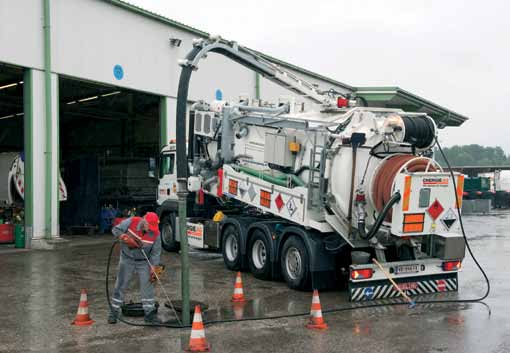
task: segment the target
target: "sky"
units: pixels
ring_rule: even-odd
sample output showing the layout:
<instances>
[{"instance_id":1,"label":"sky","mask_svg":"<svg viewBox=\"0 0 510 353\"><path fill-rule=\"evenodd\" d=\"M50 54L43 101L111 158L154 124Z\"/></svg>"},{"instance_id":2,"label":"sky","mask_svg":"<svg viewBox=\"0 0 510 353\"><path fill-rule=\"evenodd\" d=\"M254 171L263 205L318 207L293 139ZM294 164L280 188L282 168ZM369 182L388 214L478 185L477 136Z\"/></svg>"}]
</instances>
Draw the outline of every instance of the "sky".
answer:
<instances>
[{"instance_id":1,"label":"sky","mask_svg":"<svg viewBox=\"0 0 510 353\"><path fill-rule=\"evenodd\" d=\"M440 140L445 146L474 143L489 146L500 146L510 155L510 125L508 113L510 106L510 0L371 0L357 1L303 0L209 1L128 0L129 2L204 31L221 36L278 58L353 86L397 86L471 118L462 127L441 129Z\"/></svg>"}]
</instances>

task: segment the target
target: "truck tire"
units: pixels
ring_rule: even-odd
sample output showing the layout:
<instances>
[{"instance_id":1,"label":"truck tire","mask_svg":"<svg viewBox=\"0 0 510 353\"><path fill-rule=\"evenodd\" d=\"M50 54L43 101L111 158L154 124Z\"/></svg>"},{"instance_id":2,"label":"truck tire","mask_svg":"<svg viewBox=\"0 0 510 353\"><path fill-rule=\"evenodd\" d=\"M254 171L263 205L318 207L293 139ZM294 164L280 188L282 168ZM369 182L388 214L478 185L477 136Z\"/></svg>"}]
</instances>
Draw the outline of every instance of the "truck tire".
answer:
<instances>
[{"instance_id":1,"label":"truck tire","mask_svg":"<svg viewBox=\"0 0 510 353\"><path fill-rule=\"evenodd\" d=\"M272 266L270 259L270 253L271 249L269 244L267 238L261 230L256 229L251 236L249 245L248 250L248 262L250 270L254 277L260 279L270 279L271 276Z\"/></svg>"},{"instance_id":2,"label":"truck tire","mask_svg":"<svg viewBox=\"0 0 510 353\"><path fill-rule=\"evenodd\" d=\"M237 271L241 269L241 255L240 236L239 231L237 227L233 225L227 225L223 232L222 241L222 254L224 262L226 266L229 270Z\"/></svg>"},{"instance_id":3,"label":"truck tire","mask_svg":"<svg viewBox=\"0 0 510 353\"><path fill-rule=\"evenodd\" d=\"M310 290L309 255L303 242L298 236L293 235L286 240L283 246L280 261L282 275L289 288L300 290Z\"/></svg>"},{"instance_id":4,"label":"truck tire","mask_svg":"<svg viewBox=\"0 0 510 353\"><path fill-rule=\"evenodd\" d=\"M170 212L161 217L160 224L161 241L163 249L169 252L177 252L180 248L180 243L175 240L175 226L176 216L174 212Z\"/></svg>"}]
</instances>

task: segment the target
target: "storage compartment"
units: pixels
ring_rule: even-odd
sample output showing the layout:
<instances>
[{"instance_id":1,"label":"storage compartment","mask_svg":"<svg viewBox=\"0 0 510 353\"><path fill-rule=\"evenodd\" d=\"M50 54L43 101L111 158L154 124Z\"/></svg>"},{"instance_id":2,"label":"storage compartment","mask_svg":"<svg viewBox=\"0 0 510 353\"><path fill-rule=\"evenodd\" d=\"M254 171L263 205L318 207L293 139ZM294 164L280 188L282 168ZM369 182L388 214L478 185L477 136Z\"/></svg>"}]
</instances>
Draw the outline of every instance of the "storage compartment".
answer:
<instances>
[{"instance_id":1,"label":"storage compartment","mask_svg":"<svg viewBox=\"0 0 510 353\"><path fill-rule=\"evenodd\" d=\"M295 136L290 136L281 134L265 133L265 148L264 161L267 163L283 167L294 167L295 154L292 152L289 144L296 142Z\"/></svg>"}]
</instances>

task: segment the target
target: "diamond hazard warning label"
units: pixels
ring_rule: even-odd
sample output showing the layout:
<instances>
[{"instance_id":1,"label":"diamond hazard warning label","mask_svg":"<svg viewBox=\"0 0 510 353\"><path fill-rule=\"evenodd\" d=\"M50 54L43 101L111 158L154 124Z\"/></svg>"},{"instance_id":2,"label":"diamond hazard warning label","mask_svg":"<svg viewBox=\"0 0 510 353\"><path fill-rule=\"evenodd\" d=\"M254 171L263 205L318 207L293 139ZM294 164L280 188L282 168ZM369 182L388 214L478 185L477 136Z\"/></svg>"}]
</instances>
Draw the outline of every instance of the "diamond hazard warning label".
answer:
<instances>
[{"instance_id":1,"label":"diamond hazard warning label","mask_svg":"<svg viewBox=\"0 0 510 353\"><path fill-rule=\"evenodd\" d=\"M427 211L433 220L437 219L444 210L444 209L440 202L436 199L430 206L427 210Z\"/></svg>"},{"instance_id":2,"label":"diamond hazard warning label","mask_svg":"<svg viewBox=\"0 0 510 353\"><path fill-rule=\"evenodd\" d=\"M275 203L279 211L281 211L282 207L284 206L284 202L282 197L281 194L277 194L279 195L275 198Z\"/></svg>"},{"instance_id":3,"label":"diamond hazard warning label","mask_svg":"<svg viewBox=\"0 0 510 353\"><path fill-rule=\"evenodd\" d=\"M295 204L294 198L291 197L286 204L287 209L290 215L293 216L297 209L296 202Z\"/></svg>"},{"instance_id":4,"label":"diamond hazard warning label","mask_svg":"<svg viewBox=\"0 0 510 353\"><path fill-rule=\"evenodd\" d=\"M454 211L450 208L441 219L441 221L445 227L449 230L457 220L457 217Z\"/></svg>"}]
</instances>

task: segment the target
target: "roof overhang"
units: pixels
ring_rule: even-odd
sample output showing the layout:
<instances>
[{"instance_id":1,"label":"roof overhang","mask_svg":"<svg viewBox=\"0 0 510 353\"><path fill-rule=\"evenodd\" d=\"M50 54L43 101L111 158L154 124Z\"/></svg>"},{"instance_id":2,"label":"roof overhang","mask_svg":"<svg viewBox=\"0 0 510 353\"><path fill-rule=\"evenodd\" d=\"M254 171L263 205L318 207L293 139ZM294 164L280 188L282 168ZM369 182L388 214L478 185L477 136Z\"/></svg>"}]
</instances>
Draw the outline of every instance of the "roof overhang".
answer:
<instances>
[{"instance_id":1,"label":"roof overhang","mask_svg":"<svg viewBox=\"0 0 510 353\"><path fill-rule=\"evenodd\" d=\"M363 97L367 102L369 106L392 108L399 108L411 112L421 112L426 113L435 120L436 124L441 128L448 126L461 126L468 118L453 111L413 94L398 87L357 87L355 92L357 96Z\"/></svg>"}]
</instances>

